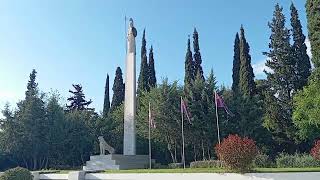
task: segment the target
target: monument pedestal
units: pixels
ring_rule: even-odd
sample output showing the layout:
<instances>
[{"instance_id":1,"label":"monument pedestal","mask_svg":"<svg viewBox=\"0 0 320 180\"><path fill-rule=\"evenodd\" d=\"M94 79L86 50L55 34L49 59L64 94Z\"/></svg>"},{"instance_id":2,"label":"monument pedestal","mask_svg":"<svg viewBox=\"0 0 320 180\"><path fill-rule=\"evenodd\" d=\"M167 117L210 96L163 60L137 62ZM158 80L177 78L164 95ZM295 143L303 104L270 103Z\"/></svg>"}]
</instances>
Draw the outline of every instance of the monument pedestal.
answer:
<instances>
[{"instance_id":1,"label":"monument pedestal","mask_svg":"<svg viewBox=\"0 0 320 180\"><path fill-rule=\"evenodd\" d=\"M90 156L90 161L86 161L86 166L83 166L83 170L86 171L92 171L107 170L112 169L110 170L130 169L139 169L148 168L149 166L149 156L147 155L125 155L115 154L111 154L109 155L102 155Z\"/></svg>"}]
</instances>

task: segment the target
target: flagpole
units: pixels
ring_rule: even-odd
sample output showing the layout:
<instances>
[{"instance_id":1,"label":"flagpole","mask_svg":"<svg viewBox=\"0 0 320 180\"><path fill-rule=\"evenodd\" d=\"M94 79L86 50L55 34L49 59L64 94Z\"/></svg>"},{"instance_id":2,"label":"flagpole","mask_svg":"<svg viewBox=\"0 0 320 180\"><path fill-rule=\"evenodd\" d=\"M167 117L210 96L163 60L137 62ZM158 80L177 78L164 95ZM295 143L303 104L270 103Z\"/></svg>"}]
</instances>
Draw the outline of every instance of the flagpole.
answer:
<instances>
[{"instance_id":1,"label":"flagpole","mask_svg":"<svg viewBox=\"0 0 320 180\"><path fill-rule=\"evenodd\" d=\"M149 169L153 168L152 167L151 151L151 117L152 119L151 114L151 106L149 101L149 134L148 132L149 140Z\"/></svg>"},{"instance_id":2,"label":"flagpole","mask_svg":"<svg viewBox=\"0 0 320 180\"><path fill-rule=\"evenodd\" d=\"M221 143L220 138L219 122L218 113L217 100L217 96L216 98L217 94L215 90L215 100L216 114L216 118L217 128L217 132L219 147Z\"/></svg>"},{"instance_id":3,"label":"flagpole","mask_svg":"<svg viewBox=\"0 0 320 180\"><path fill-rule=\"evenodd\" d=\"M185 170L185 148L184 133L184 115L182 106L182 102L183 100L181 96L180 107L181 105L181 124L182 128L181 126L182 132L181 130L182 134L182 157L183 167Z\"/></svg>"}]
</instances>

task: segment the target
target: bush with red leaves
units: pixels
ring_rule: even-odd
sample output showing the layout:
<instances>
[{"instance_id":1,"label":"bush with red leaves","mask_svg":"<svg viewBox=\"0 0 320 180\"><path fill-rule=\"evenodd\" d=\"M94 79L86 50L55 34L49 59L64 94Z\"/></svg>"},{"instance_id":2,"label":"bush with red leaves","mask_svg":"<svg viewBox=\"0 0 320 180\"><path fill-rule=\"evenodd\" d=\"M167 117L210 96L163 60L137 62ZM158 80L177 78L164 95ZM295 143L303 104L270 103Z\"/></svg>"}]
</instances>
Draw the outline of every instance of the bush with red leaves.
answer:
<instances>
[{"instance_id":1,"label":"bush with red leaves","mask_svg":"<svg viewBox=\"0 0 320 180\"><path fill-rule=\"evenodd\" d=\"M216 153L218 157L225 165L228 168L239 171L246 171L250 169L253 161L258 154L258 149L255 143L252 139L246 138L248 137L242 138L237 135L230 135L222 141L221 145L217 144L215 148Z\"/></svg>"},{"instance_id":2,"label":"bush with red leaves","mask_svg":"<svg viewBox=\"0 0 320 180\"><path fill-rule=\"evenodd\" d=\"M314 145L315 146L311 149L311 153L310 151L312 157L318 160L320 160L320 140L317 140Z\"/></svg>"}]
</instances>

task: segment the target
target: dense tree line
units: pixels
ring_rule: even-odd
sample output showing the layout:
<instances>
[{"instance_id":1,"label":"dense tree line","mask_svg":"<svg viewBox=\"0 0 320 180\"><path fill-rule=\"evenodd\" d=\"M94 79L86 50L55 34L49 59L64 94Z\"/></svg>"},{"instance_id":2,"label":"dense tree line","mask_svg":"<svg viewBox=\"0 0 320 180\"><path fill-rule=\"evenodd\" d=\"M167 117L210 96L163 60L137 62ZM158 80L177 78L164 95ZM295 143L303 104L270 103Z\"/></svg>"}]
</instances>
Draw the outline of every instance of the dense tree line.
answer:
<instances>
[{"instance_id":1,"label":"dense tree line","mask_svg":"<svg viewBox=\"0 0 320 180\"><path fill-rule=\"evenodd\" d=\"M280 5L276 4L272 19L268 24L271 33L268 52L264 52L267 58L266 66L272 70L266 73L267 79L256 80L253 72L249 41L246 37L244 26L235 34L232 75L232 84L231 88L223 86L218 87L216 78L212 70L207 74L203 71L200 47L199 33L195 27L192 37L187 39L187 43L184 66L185 75L183 85L175 81L171 83L166 79L161 82L157 82L153 49L151 45L148 55L145 29L142 36L141 61L137 94L138 99L137 116L137 154L148 154L148 118L149 102L155 118L156 128L152 129L151 136L153 158L162 163L181 162L182 158L181 114L180 99L184 99L191 116L190 123L187 119L184 124L185 140L185 153L187 162L199 160L212 159L216 157L213 148L218 141L215 108L215 92L222 96L232 114L226 112L222 109L218 109L220 132L222 138L232 134L249 137L256 141L262 153L266 153L273 157L284 151L289 153L309 151L313 141L320 138L319 128L320 78L319 64L320 56L319 48L320 36L320 0L308 0L306 4L309 36L312 48L312 59L315 69L311 69L310 59L307 54L306 37L303 33L297 9L291 4L290 29L285 26L286 18ZM117 153L122 153L123 143L123 106L125 85L123 81L122 69L118 66L112 88L114 94L110 103L109 80L108 74L105 83L103 113L98 115L90 105L92 100L86 100L84 90L80 84L73 84L74 90L70 90L71 95L68 99L68 105L61 105L59 95L55 93L47 94L41 93L36 82L36 70L32 71L27 86L25 98L17 104L17 109L11 110L9 105L5 106L0 124L0 160L8 165L18 165L31 169L79 167L92 155L98 153L97 137L102 135L115 149Z\"/></svg>"}]
</instances>

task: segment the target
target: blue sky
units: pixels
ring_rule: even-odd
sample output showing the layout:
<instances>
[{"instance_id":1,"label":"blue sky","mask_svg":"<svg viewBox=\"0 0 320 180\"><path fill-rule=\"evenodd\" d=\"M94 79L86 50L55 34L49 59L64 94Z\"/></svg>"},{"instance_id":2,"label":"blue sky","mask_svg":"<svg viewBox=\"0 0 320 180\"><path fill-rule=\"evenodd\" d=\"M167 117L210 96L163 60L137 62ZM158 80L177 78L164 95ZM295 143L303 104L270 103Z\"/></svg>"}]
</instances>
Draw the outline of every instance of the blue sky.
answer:
<instances>
[{"instance_id":1,"label":"blue sky","mask_svg":"<svg viewBox=\"0 0 320 180\"><path fill-rule=\"evenodd\" d=\"M261 52L268 50L270 31L266 24L271 20L275 4L279 2L284 8L289 28L289 9L291 0L197 0L128 0L124 1L116 0L22 0L0 0L0 108L7 102L13 105L19 100L23 98L29 74L34 67L38 72L37 79L41 90L45 92L56 90L65 98L69 96L68 91L73 83L82 83L87 98L93 99L93 105L98 111L102 110L105 79L109 72L112 87L116 67L120 66L124 71L125 51L125 32L124 19L125 15L134 18L135 24L138 31L137 42L137 73L139 72L140 60L140 50L142 31L146 27L147 46L153 45L157 77L159 81L166 76L170 81L177 80L182 83L184 74L184 60L188 35L192 35L194 27L199 31L200 46L203 62L203 67L206 74L213 68L219 84L231 86L233 43L235 34L243 23L247 39L251 47L250 51L257 78L264 78L262 71L265 58ZM304 0L294 0L300 16L305 34L307 34Z\"/></svg>"}]
</instances>

